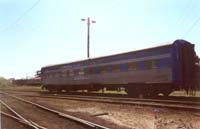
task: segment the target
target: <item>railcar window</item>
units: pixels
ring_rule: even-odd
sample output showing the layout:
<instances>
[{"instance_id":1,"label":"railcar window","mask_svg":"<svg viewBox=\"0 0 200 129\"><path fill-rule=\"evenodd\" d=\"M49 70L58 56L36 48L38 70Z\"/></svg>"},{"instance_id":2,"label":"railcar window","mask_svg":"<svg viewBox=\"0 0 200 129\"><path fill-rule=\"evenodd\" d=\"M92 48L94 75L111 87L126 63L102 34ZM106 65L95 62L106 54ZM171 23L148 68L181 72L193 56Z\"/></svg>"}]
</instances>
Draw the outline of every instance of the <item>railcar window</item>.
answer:
<instances>
[{"instance_id":1,"label":"railcar window","mask_svg":"<svg viewBox=\"0 0 200 129\"><path fill-rule=\"evenodd\" d=\"M56 77L55 76L55 73L52 73L52 78Z\"/></svg>"},{"instance_id":2,"label":"railcar window","mask_svg":"<svg viewBox=\"0 0 200 129\"><path fill-rule=\"evenodd\" d=\"M94 72L94 68L88 68L88 74L93 74Z\"/></svg>"},{"instance_id":3,"label":"railcar window","mask_svg":"<svg viewBox=\"0 0 200 129\"><path fill-rule=\"evenodd\" d=\"M137 68L137 63L135 62L131 62L129 63L128 64L128 70L136 70Z\"/></svg>"},{"instance_id":4,"label":"railcar window","mask_svg":"<svg viewBox=\"0 0 200 129\"><path fill-rule=\"evenodd\" d=\"M51 72L49 75L49 78L53 78L53 74Z\"/></svg>"},{"instance_id":5,"label":"railcar window","mask_svg":"<svg viewBox=\"0 0 200 129\"><path fill-rule=\"evenodd\" d=\"M67 75L67 70L63 70L62 73L62 77L66 77Z\"/></svg>"},{"instance_id":6,"label":"railcar window","mask_svg":"<svg viewBox=\"0 0 200 129\"><path fill-rule=\"evenodd\" d=\"M74 72L71 68L69 71L69 75L70 77L74 76Z\"/></svg>"},{"instance_id":7,"label":"railcar window","mask_svg":"<svg viewBox=\"0 0 200 129\"><path fill-rule=\"evenodd\" d=\"M148 60L150 61L146 61L144 62L144 66L147 70L148 69L156 68L156 65L155 60Z\"/></svg>"},{"instance_id":8,"label":"railcar window","mask_svg":"<svg viewBox=\"0 0 200 129\"><path fill-rule=\"evenodd\" d=\"M59 76L58 74L58 77L62 77L62 72L58 72Z\"/></svg>"},{"instance_id":9,"label":"railcar window","mask_svg":"<svg viewBox=\"0 0 200 129\"><path fill-rule=\"evenodd\" d=\"M95 71L94 67L89 67L91 68L87 68L86 71L87 74L94 74L95 72Z\"/></svg>"},{"instance_id":10,"label":"railcar window","mask_svg":"<svg viewBox=\"0 0 200 129\"><path fill-rule=\"evenodd\" d=\"M120 70L120 65L118 63L117 65L113 65L112 67L112 71L115 72L119 72Z\"/></svg>"},{"instance_id":11,"label":"railcar window","mask_svg":"<svg viewBox=\"0 0 200 129\"><path fill-rule=\"evenodd\" d=\"M106 71L106 66L101 66L99 67L100 73L105 73Z\"/></svg>"},{"instance_id":12,"label":"railcar window","mask_svg":"<svg viewBox=\"0 0 200 129\"><path fill-rule=\"evenodd\" d=\"M59 78L59 73L58 72L56 73L55 74L56 79L58 76Z\"/></svg>"},{"instance_id":13,"label":"railcar window","mask_svg":"<svg viewBox=\"0 0 200 129\"><path fill-rule=\"evenodd\" d=\"M85 73L84 74L84 69L83 68L79 70L78 71L79 76L80 75L84 75Z\"/></svg>"}]
</instances>

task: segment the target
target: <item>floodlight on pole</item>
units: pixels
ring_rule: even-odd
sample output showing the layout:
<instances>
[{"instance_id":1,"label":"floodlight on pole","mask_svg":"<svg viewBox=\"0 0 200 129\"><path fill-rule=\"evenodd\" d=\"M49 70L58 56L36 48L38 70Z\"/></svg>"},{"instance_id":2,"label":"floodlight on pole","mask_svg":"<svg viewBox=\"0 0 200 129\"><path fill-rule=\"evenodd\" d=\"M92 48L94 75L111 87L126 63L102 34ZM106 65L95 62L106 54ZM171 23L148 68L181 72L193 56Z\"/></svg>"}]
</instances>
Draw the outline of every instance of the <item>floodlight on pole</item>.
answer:
<instances>
[{"instance_id":1,"label":"floodlight on pole","mask_svg":"<svg viewBox=\"0 0 200 129\"><path fill-rule=\"evenodd\" d=\"M96 21L92 20L91 21L89 16L87 19L82 18L81 21L87 21L87 56L88 60L90 57L90 24L92 23L96 23Z\"/></svg>"}]
</instances>

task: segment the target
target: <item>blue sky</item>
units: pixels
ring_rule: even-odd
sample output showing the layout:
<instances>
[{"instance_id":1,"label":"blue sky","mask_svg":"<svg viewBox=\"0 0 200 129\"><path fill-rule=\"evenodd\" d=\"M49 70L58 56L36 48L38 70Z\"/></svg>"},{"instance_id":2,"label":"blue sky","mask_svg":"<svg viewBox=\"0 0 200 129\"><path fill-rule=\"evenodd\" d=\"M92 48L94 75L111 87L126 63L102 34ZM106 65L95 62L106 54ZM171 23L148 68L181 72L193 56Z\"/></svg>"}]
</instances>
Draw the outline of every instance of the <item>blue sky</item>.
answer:
<instances>
[{"instance_id":1,"label":"blue sky","mask_svg":"<svg viewBox=\"0 0 200 129\"><path fill-rule=\"evenodd\" d=\"M86 23L79 19L90 17L91 19L96 21L96 23L91 25L91 58L96 57L124 52L164 44L182 38L187 40L195 44L197 54L200 56L200 20L200 1L198 0L38 0L0 0L0 60L0 76L7 78L24 78L27 76L34 76L35 72L42 67L50 64L54 64L68 62L85 59L87 58L86 51L86 36L87 28Z\"/></svg>"}]
</instances>

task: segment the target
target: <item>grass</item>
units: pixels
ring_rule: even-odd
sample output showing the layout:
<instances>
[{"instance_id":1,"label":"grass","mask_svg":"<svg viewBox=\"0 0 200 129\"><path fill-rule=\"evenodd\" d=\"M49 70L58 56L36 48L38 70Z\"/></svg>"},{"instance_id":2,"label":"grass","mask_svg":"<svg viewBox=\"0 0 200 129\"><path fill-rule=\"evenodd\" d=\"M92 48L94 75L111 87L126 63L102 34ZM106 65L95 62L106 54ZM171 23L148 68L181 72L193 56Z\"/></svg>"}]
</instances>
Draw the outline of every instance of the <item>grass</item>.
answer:
<instances>
[{"instance_id":1,"label":"grass","mask_svg":"<svg viewBox=\"0 0 200 129\"><path fill-rule=\"evenodd\" d=\"M175 91L171 93L170 96L180 96L193 97L200 97L200 91L195 91L197 92L187 94L186 91Z\"/></svg>"},{"instance_id":2,"label":"grass","mask_svg":"<svg viewBox=\"0 0 200 129\"><path fill-rule=\"evenodd\" d=\"M17 90L30 91L41 91L42 90L41 86L0 86L0 90Z\"/></svg>"},{"instance_id":3,"label":"grass","mask_svg":"<svg viewBox=\"0 0 200 129\"><path fill-rule=\"evenodd\" d=\"M179 96L194 97L200 97L200 91L197 91L194 93L187 94L186 91L175 91L171 93L170 96ZM124 90L120 91L121 92L113 91L104 90L104 93L107 94L127 94ZM102 93L102 90L98 90L100 91L93 91L90 93ZM82 91L78 91L78 92L82 92ZM84 91L84 92L88 92L86 91Z\"/></svg>"}]
</instances>

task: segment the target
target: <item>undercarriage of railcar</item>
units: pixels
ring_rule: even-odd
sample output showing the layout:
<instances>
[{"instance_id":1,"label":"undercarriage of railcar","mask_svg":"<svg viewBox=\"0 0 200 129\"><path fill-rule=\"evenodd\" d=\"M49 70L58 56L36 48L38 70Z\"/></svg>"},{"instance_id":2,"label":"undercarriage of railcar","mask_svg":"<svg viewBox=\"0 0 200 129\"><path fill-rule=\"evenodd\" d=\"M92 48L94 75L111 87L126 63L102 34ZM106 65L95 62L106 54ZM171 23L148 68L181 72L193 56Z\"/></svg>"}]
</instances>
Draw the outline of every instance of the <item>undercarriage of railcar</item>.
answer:
<instances>
[{"instance_id":1,"label":"undercarriage of railcar","mask_svg":"<svg viewBox=\"0 0 200 129\"><path fill-rule=\"evenodd\" d=\"M109 91L115 91L117 92L122 91L124 90L129 96L134 97L154 97L159 95L160 94L167 96L176 89L172 88L175 87L171 84L152 84L132 83L130 84L125 84L121 85L117 84L109 85L93 84L87 85L48 85L44 86L44 88L51 92L66 92L83 91L91 92L94 91L100 91L104 94L104 90Z\"/></svg>"}]
</instances>

